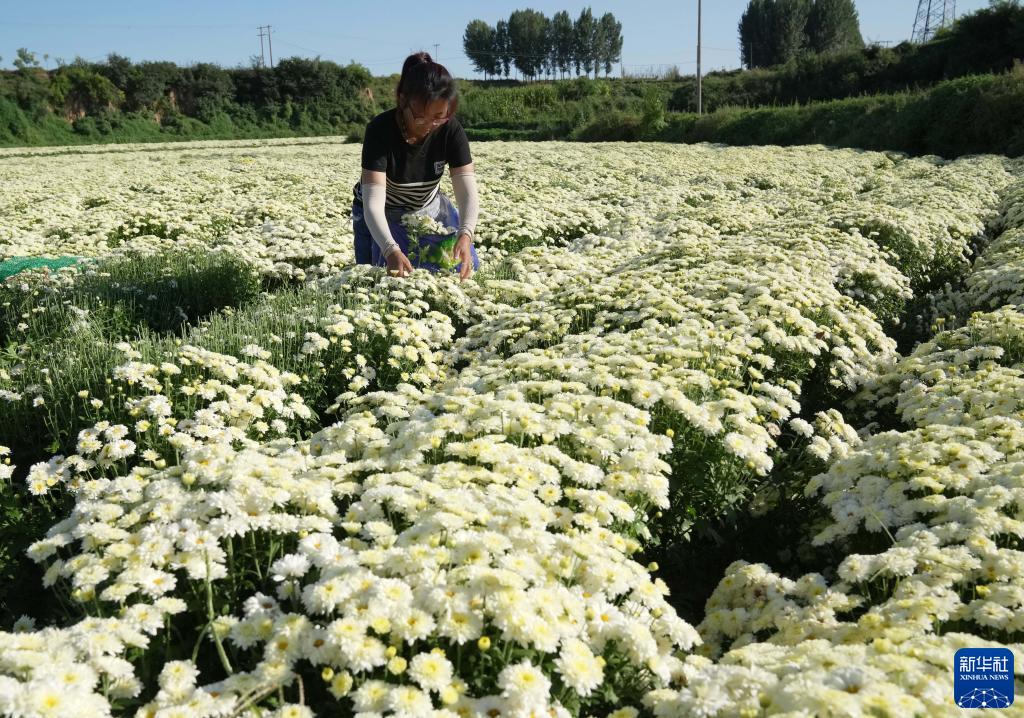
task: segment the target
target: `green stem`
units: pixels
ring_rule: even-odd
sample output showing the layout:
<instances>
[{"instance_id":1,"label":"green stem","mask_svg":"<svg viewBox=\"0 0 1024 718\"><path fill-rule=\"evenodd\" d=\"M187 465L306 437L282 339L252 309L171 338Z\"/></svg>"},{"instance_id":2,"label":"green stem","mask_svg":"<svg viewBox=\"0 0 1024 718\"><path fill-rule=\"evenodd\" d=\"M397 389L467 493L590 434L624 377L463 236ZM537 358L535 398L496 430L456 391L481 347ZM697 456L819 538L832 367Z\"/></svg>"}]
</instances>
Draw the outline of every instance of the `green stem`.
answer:
<instances>
[{"instance_id":1,"label":"green stem","mask_svg":"<svg viewBox=\"0 0 1024 718\"><path fill-rule=\"evenodd\" d=\"M221 640L216 630L214 623L216 617L214 610L212 582L210 578L210 573L211 567L208 552L204 551L204 558L206 565L206 574L205 578L207 611L209 622L209 629L214 640L221 663L228 675L233 674L233 670L228 659Z\"/></svg>"},{"instance_id":2,"label":"green stem","mask_svg":"<svg viewBox=\"0 0 1024 718\"><path fill-rule=\"evenodd\" d=\"M191 659L194 664L197 659L202 640L207 631L211 628L208 624L202 628L202 629L198 635L192 651Z\"/></svg>"},{"instance_id":3,"label":"green stem","mask_svg":"<svg viewBox=\"0 0 1024 718\"><path fill-rule=\"evenodd\" d=\"M268 557L267 564L267 568L265 574L268 575L270 574L271 568L278 548L276 542L271 538Z\"/></svg>"},{"instance_id":4,"label":"green stem","mask_svg":"<svg viewBox=\"0 0 1024 718\"><path fill-rule=\"evenodd\" d=\"M249 535L253 556L253 561L259 581L263 581L263 575L258 558L258 553L256 543L255 532L250 532Z\"/></svg>"},{"instance_id":5,"label":"green stem","mask_svg":"<svg viewBox=\"0 0 1024 718\"><path fill-rule=\"evenodd\" d=\"M226 550L228 561L228 568L231 584L231 602L233 606L237 601L237 592L236 574L234 562L233 541L233 537L228 537L226 546Z\"/></svg>"}]
</instances>

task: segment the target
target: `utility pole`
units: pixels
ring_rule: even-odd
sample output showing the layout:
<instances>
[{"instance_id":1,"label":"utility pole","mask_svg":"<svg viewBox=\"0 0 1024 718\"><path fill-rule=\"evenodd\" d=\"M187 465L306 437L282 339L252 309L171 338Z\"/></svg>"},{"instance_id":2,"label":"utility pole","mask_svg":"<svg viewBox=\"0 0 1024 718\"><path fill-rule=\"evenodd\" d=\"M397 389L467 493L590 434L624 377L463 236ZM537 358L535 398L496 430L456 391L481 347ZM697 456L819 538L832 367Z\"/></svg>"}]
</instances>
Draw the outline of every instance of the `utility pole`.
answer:
<instances>
[{"instance_id":1,"label":"utility pole","mask_svg":"<svg viewBox=\"0 0 1024 718\"><path fill-rule=\"evenodd\" d=\"M702 115L702 86L701 63L701 0L698 0L698 17L697 40L697 93L698 115Z\"/></svg>"},{"instance_id":2,"label":"utility pole","mask_svg":"<svg viewBox=\"0 0 1024 718\"><path fill-rule=\"evenodd\" d=\"M263 37L267 38L270 60L270 67L273 67L272 43L271 38L271 28L270 24L265 26L258 26L261 43L261 61L264 67L266 67L265 59L263 56ZM266 32L264 35L264 29Z\"/></svg>"},{"instance_id":3,"label":"utility pole","mask_svg":"<svg viewBox=\"0 0 1024 718\"><path fill-rule=\"evenodd\" d=\"M435 51L433 58L434 62L438 62L438 53L439 43L434 43Z\"/></svg>"}]
</instances>

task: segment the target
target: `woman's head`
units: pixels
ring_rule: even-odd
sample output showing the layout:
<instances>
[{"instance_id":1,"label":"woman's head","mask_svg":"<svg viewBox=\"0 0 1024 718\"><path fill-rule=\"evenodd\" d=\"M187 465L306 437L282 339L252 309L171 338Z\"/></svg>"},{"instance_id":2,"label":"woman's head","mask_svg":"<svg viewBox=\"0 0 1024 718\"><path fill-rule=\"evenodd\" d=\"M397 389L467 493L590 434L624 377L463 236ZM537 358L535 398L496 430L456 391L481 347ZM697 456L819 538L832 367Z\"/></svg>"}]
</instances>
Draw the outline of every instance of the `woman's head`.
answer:
<instances>
[{"instance_id":1,"label":"woman's head","mask_svg":"<svg viewBox=\"0 0 1024 718\"><path fill-rule=\"evenodd\" d=\"M411 54L405 61L396 91L396 98L399 110L405 113L408 120L418 127L433 127L442 123L458 109L458 95L455 81L445 67L433 61L427 52Z\"/></svg>"}]
</instances>

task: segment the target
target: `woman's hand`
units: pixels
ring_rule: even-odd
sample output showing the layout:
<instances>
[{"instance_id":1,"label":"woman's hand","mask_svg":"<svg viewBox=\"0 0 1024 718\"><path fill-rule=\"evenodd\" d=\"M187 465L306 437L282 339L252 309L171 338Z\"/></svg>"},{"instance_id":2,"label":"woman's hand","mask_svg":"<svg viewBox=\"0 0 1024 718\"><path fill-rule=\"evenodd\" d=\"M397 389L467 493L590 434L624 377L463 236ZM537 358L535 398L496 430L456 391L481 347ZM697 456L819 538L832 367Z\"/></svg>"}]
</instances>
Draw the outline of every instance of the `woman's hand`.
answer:
<instances>
[{"instance_id":1,"label":"woman's hand","mask_svg":"<svg viewBox=\"0 0 1024 718\"><path fill-rule=\"evenodd\" d=\"M472 274L473 268L471 245L472 241L471 236L467 233L461 233L457 240L453 252L453 259L456 264L462 263L459 274L460 280L464 280Z\"/></svg>"},{"instance_id":2,"label":"woman's hand","mask_svg":"<svg viewBox=\"0 0 1024 718\"><path fill-rule=\"evenodd\" d=\"M389 273L396 272L400 278L412 273L413 268L409 259L400 249L396 249L386 257L386 262Z\"/></svg>"}]
</instances>

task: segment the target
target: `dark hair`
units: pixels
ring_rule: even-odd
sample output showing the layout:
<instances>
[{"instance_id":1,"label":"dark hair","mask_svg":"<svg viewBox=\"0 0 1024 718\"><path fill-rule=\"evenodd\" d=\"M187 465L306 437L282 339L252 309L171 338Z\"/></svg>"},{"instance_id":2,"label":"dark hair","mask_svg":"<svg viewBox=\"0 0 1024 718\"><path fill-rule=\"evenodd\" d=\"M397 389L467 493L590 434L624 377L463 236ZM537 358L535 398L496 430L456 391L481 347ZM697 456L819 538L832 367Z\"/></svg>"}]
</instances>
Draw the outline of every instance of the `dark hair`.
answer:
<instances>
[{"instance_id":1,"label":"dark hair","mask_svg":"<svg viewBox=\"0 0 1024 718\"><path fill-rule=\"evenodd\" d=\"M447 69L439 63L434 62L429 54L424 51L409 55L404 62L401 75L396 90L396 103L399 95L420 105L424 105L436 100L448 101L450 114L454 114L457 109L459 100L456 82Z\"/></svg>"}]
</instances>

